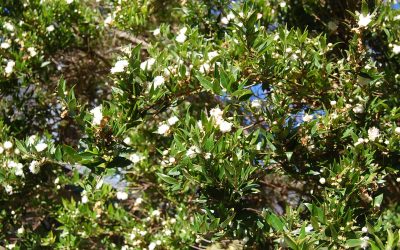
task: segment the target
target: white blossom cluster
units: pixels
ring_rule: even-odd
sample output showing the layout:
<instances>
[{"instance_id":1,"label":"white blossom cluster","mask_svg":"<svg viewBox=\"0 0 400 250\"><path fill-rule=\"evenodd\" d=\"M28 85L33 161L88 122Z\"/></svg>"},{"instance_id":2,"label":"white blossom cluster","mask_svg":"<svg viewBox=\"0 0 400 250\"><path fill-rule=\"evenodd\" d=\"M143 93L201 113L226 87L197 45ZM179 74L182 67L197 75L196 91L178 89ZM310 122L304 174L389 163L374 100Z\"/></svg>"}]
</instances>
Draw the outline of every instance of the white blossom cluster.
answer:
<instances>
[{"instance_id":1,"label":"white blossom cluster","mask_svg":"<svg viewBox=\"0 0 400 250\"><path fill-rule=\"evenodd\" d=\"M226 133L231 131L234 124L223 119L223 111L219 108L214 108L210 110L210 117L222 133Z\"/></svg>"},{"instance_id":2,"label":"white blossom cluster","mask_svg":"<svg viewBox=\"0 0 400 250\"><path fill-rule=\"evenodd\" d=\"M160 134L165 136L169 134L171 126L173 126L179 121L178 117L175 116L171 116L167 121L160 124L158 128L156 133L159 134Z\"/></svg>"}]
</instances>

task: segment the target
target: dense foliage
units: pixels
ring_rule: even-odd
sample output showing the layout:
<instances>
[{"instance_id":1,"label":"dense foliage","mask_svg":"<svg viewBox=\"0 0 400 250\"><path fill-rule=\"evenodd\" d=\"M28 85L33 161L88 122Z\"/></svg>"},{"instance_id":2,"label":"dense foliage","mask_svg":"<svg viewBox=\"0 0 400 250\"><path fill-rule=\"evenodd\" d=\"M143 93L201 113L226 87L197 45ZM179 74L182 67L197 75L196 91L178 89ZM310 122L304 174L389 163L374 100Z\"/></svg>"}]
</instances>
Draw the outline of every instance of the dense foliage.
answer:
<instances>
[{"instance_id":1,"label":"dense foliage","mask_svg":"<svg viewBox=\"0 0 400 250\"><path fill-rule=\"evenodd\" d=\"M396 1L310 0L254 0L250 1L212 0L159 1L155 0L1 0L0 6L0 246L10 249L340 249L348 248L400 249L400 193L398 172L400 167L400 14Z\"/></svg>"}]
</instances>

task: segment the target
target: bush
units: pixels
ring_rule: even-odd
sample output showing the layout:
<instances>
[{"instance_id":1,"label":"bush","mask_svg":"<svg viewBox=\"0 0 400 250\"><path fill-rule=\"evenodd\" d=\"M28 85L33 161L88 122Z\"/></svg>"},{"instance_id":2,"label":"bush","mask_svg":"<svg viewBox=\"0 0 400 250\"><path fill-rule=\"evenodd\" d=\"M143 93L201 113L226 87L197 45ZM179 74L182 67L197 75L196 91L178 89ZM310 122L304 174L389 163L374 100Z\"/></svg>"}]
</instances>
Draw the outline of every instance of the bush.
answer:
<instances>
[{"instance_id":1,"label":"bush","mask_svg":"<svg viewBox=\"0 0 400 250\"><path fill-rule=\"evenodd\" d=\"M400 21L397 3L392 1L286 1L264 0L242 1L147 1L7 0L0 3L1 55L0 80L0 245L7 248L24 249L282 249L400 249L399 189L400 129L399 85Z\"/></svg>"}]
</instances>

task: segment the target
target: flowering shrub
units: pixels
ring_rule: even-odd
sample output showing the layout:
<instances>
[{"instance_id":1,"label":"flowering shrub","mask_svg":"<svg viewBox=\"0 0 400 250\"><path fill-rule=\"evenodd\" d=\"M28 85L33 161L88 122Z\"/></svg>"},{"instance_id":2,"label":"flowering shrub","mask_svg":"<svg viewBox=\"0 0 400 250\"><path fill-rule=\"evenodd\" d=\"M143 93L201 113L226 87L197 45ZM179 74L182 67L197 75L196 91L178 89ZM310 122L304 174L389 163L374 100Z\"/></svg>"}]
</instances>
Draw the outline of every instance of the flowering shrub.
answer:
<instances>
[{"instance_id":1,"label":"flowering shrub","mask_svg":"<svg viewBox=\"0 0 400 250\"><path fill-rule=\"evenodd\" d=\"M344 248L400 249L399 184L400 150L399 63L400 43L398 3L391 1L285 1L265 0L241 1L151 1L4 0L0 5L0 112L0 246L10 249L54 248L59 249L330 249Z\"/></svg>"}]
</instances>

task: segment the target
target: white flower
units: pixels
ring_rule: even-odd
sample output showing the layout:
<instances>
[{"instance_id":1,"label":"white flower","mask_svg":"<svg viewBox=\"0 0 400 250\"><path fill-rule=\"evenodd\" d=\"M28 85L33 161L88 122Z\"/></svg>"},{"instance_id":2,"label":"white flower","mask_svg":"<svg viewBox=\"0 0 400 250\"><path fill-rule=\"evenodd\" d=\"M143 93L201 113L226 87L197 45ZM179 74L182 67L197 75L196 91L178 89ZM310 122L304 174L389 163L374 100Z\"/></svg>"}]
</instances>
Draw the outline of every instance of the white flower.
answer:
<instances>
[{"instance_id":1,"label":"white flower","mask_svg":"<svg viewBox=\"0 0 400 250\"><path fill-rule=\"evenodd\" d=\"M363 233L367 233L368 232L368 228L364 226L363 228L362 226L362 231Z\"/></svg>"},{"instance_id":2,"label":"white flower","mask_svg":"<svg viewBox=\"0 0 400 250\"><path fill-rule=\"evenodd\" d=\"M201 132L204 132L204 128L201 120L198 120L197 122L197 126Z\"/></svg>"},{"instance_id":3,"label":"white flower","mask_svg":"<svg viewBox=\"0 0 400 250\"><path fill-rule=\"evenodd\" d=\"M0 146L0 153L1 155L4 151L4 148Z\"/></svg>"},{"instance_id":4,"label":"white flower","mask_svg":"<svg viewBox=\"0 0 400 250\"><path fill-rule=\"evenodd\" d=\"M4 49L8 49L11 45L9 43L5 42L1 43L0 47Z\"/></svg>"},{"instance_id":5,"label":"white flower","mask_svg":"<svg viewBox=\"0 0 400 250\"><path fill-rule=\"evenodd\" d=\"M253 100L251 103L251 107L254 108L258 108L256 109L261 108L262 104L261 100L257 99Z\"/></svg>"},{"instance_id":6,"label":"white flower","mask_svg":"<svg viewBox=\"0 0 400 250\"><path fill-rule=\"evenodd\" d=\"M194 150L190 149L188 149L187 153L186 151L186 156L188 156L190 158L195 158L196 154Z\"/></svg>"},{"instance_id":7,"label":"white flower","mask_svg":"<svg viewBox=\"0 0 400 250\"><path fill-rule=\"evenodd\" d=\"M233 20L235 17L235 16L233 12L232 12L228 13L229 14L225 17L229 20Z\"/></svg>"},{"instance_id":8,"label":"white flower","mask_svg":"<svg viewBox=\"0 0 400 250\"><path fill-rule=\"evenodd\" d=\"M180 35L179 33L175 40L180 43L184 43L186 41L187 37L184 33L180 33Z\"/></svg>"},{"instance_id":9,"label":"white flower","mask_svg":"<svg viewBox=\"0 0 400 250\"><path fill-rule=\"evenodd\" d=\"M74 0L66 0L66 3L69 4L73 3Z\"/></svg>"},{"instance_id":10,"label":"white flower","mask_svg":"<svg viewBox=\"0 0 400 250\"><path fill-rule=\"evenodd\" d=\"M155 63L156 62L154 58L150 58L140 64L140 68L143 70L148 71L152 70L153 67Z\"/></svg>"},{"instance_id":11,"label":"white flower","mask_svg":"<svg viewBox=\"0 0 400 250\"><path fill-rule=\"evenodd\" d=\"M34 47L29 47L27 50L29 53L31 57L33 57L37 55L37 53Z\"/></svg>"},{"instance_id":12,"label":"white flower","mask_svg":"<svg viewBox=\"0 0 400 250\"><path fill-rule=\"evenodd\" d=\"M7 164L8 168L16 168L18 164L18 163L12 160L8 160L10 161L7 161Z\"/></svg>"},{"instance_id":13,"label":"white flower","mask_svg":"<svg viewBox=\"0 0 400 250\"><path fill-rule=\"evenodd\" d=\"M3 27L9 31L12 31L10 32L14 31L14 27L11 23L7 22L5 23L4 23Z\"/></svg>"},{"instance_id":14,"label":"white flower","mask_svg":"<svg viewBox=\"0 0 400 250\"><path fill-rule=\"evenodd\" d=\"M356 104L354 108L352 109L354 113L359 114L364 113L364 106L361 104Z\"/></svg>"},{"instance_id":15,"label":"white flower","mask_svg":"<svg viewBox=\"0 0 400 250\"><path fill-rule=\"evenodd\" d=\"M361 14L359 14L358 19L359 19L358 22L359 27L364 27L369 26L367 25L371 22L372 18L372 14L371 16L369 13L367 15Z\"/></svg>"},{"instance_id":16,"label":"white flower","mask_svg":"<svg viewBox=\"0 0 400 250\"><path fill-rule=\"evenodd\" d=\"M148 250L154 250L156 248L157 244L153 242L151 242L148 247Z\"/></svg>"},{"instance_id":17,"label":"white flower","mask_svg":"<svg viewBox=\"0 0 400 250\"><path fill-rule=\"evenodd\" d=\"M105 20L104 21L105 26L108 26L113 23L113 19L112 15L109 14Z\"/></svg>"},{"instance_id":18,"label":"white flower","mask_svg":"<svg viewBox=\"0 0 400 250\"><path fill-rule=\"evenodd\" d=\"M367 142L362 138L358 138L358 141L353 145L356 146L357 146L364 143L365 142Z\"/></svg>"},{"instance_id":19,"label":"white flower","mask_svg":"<svg viewBox=\"0 0 400 250\"><path fill-rule=\"evenodd\" d=\"M161 214L159 210L154 210L151 215L153 217L159 217Z\"/></svg>"},{"instance_id":20,"label":"white flower","mask_svg":"<svg viewBox=\"0 0 400 250\"><path fill-rule=\"evenodd\" d=\"M170 129L170 126L167 124L163 124L159 126L157 130L157 133L163 135L167 135Z\"/></svg>"},{"instance_id":21,"label":"white flower","mask_svg":"<svg viewBox=\"0 0 400 250\"><path fill-rule=\"evenodd\" d=\"M88 202L88 198L86 194L84 194L81 198L81 202L84 204Z\"/></svg>"},{"instance_id":22,"label":"white flower","mask_svg":"<svg viewBox=\"0 0 400 250\"><path fill-rule=\"evenodd\" d=\"M208 52L207 56L210 61L216 57L218 56L218 52L216 51L210 51L212 52Z\"/></svg>"},{"instance_id":23,"label":"white flower","mask_svg":"<svg viewBox=\"0 0 400 250\"><path fill-rule=\"evenodd\" d=\"M171 72L174 72L175 71L172 66L168 66L167 68L164 68L163 73L164 71L164 75L169 76L170 76Z\"/></svg>"},{"instance_id":24,"label":"white flower","mask_svg":"<svg viewBox=\"0 0 400 250\"><path fill-rule=\"evenodd\" d=\"M218 119L222 118L223 112L220 108L217 107L210 110L210 116L214 118L214 119Z\"/></svg>"},{"instance_id":25,"label":"white flower","mask_svg":"<svg viewBox=\"0 0 400 250\"><path fill-rule=\"evenodd\" d=\"M133 164L139 163L143 158L140 154L135 153L131 153L133 154L130 154L129 159Z\"/></svg>"},{"instance_id":26,"label":"white flower","mask_svg":"<svg viewBox=\"0 0 400 250\"><path fill-rule=\"evenodd\" d=\"M131 144L131 140L130 137L126 137L123 141L125 144L130 145Z\"/></svg>"},{"instance_id":27,"label":"white flower","mask_svg":"<svg viewBox=\"0 0 400 250\"><path fill-rule=\"evenodd\" d=\"M305 114L303 117L303 121L305 122L309 122L313 120L314 116L313 115Z\"/></svg>"},{"instance_id":28,"label":"white flower","mask_svg":"<svg viewBox=\"0 0 400 250\"><path fill-rule=\"evenodd\" d=\"M210 110L210 115L216 123L217 125L222 122L223 118L222 119L223 111L219 108L214 108Z\"/></svg>"},{"instance_id":29,"label":"white flower","mask_svg":"<svg viewBox=\"0 0 400 250\"><path fill-rule=\"evenodd\" d=\"M22 227L17 230L17 234L23 234L25 231L24 227Z\"/></svg>"},{"instance_id":30,"label":"white flower","mask_svg":"<svg viewBox=\"0 0 400 250\"><path fill-rule=\"evenodd\" d=\"M8 150L12 148L13 146L12 142L8 141L6 141L6 143L5 141L3 145L4 149Z\"/></svg>"},{"instance_id":31,"label":"white flower","mask_svg":"<svg viewBox=\"0 0 400 250\"><path fill-rule=\"evenodd\" d=\"M172 117L170 117L167 121L167 123L171 126L172 126L178 122L179 121L178 117L174 116Z\"/></svg>"},{"instance_id":32,"label":"white flower","mask_svg":"<svg viewBox=\"0 0 400 250\"><path fill-rule=\"evenodd\" d=\"M179 34L185 34L187 31L187 27L184 27L179 30Z\"/></svg>"},{"instance_id":33,"label":"white flower","mask_svg":"<svg viewBox=\"0 0 400 250\"><path fill-rule=\"evenodd\" d=\"M100 125L101 123L102 118L103 120L102 109L102 105L98 106L92 109L90 112L93 116L92 124L96 126L96 125Z\"/></svg>"},{"instance_id":34,"label":"white flower","mask_svg":"<svg viewBox=\"0 0 400 250\"><path fill-rule=\"evenodd\" d=\"M169 160L170 163L172 164L176 162L176 159L174 157L170 157Z\"/></svg>"},{"instance_id":35,"label":"white flower","mask_svg":"<svg viewBox=\"0 0 400 250\"><path fill-rule=\"evenodd\" d=\"M333 106L334 106L338 103L336 101L332 100L331 102L330 100L330 105Z\"/></svg>"},{"instance_id":36,"label":"white flower","mask_svg":"<svg viewBox=\"0 0 400 250\"><path fill-rule=\"evenodd\" d=\"M160 32L160 28L158 28L153 31L153 35L156 36L160 35L161 31Z\"/></svg>"},{"instance_id":37,"label":"white flower","mask_svg":"<svg viewBox=\"0 0 400 250\"><path fill-rule=\"evenodd\" d=\"M158 88L160 86L164 84L165 80L163 76L156 76L153 80L153 84L154 88Z\"/></svg>"},{"instance_id":38,"label":"white flower","mask_svg":"<svg viewBox=\"0 0 400 250\"><path fill-rule=\"evenodd\" d=\"M119 191L116 193L117 199L122 200L126 200L128 198L128 194L127 193L122 191Z\"/></svg>"},{"instance_id":39,"label":"white flower","mask_svg":"<svg viewBox=\"0 0 400 250\"><path fill-rule=\"evenodd\" d=\"M31 135L28 139L28 145L33 145L34 144L36 139L36 135Z\"/></svg>"},{"instance_id":40,"label":"white flower","mask_svg":"<svg viewBox=\"0 0 400 250\"><path fill-rule=\"evenodd\" d=\"M308 233L312 231L313 230L313 226L311 225L309 225L305 227L305 232Z\"/></svg>"},{"instance_id":41,"label":"white flower","mask_svg":"<svg viewBox=\"0 0 400 250\"><path fill-rule=\"evenodd\" d=\"M95 187L96 190L101 188L104 182L104 179L101 178L97 183Z\"/></svg>"},{"instance_id":42,"label":"white flower","mask_svg":"<svg viewBox=\"0 0 400 250\"><path fill-rule=\"evenodd\" d=\"M195 158L198 153L201 153L201 150L196 146L192 146L187 150L186 155L187 156L192 159Z\"/></svg>"},{"instance_id":43,"label":"white flower","mask_svg":"<svg viewBox=\"0 0 400 250\"><path fill-rule=\"evenodd\" d=\"M140 197L136 199L134 205L136 205L136 206L141 204L143 201L144 200Z\"/></svg>"},{"instance_id":44,"label":"white flower","mask_svg":"<svg viewBox=\"0 0 400 250\"><path fill-rule=\"evenodd\" d=\"M400 127L396 127L395 129L395 133L400 135Z\"/></svg>"},{"instance_id":45,"label":"white flower","mask_svg":"<svg viewBox=\"0 0 400 250\"><path fill-rule=\"evenodd\" d=\"M400 52L400 45L398 45L394 44L392 50L394 54L399 54Z\"/></svg>"},{"instance_id":46,"label":"white flower","mask_svg":"<svg viewBox=\"0 0 400 250\"><path fill-rule=\"evenodd\" d=\"M17 163L15 167L15 175L18 176L24 176L23 167L24 166L20 163Z\"/></svg>"},{"instance_id":47,"label":"white flower","mask_svg":"<svg viewBox=\"0 0 400 250\"><path fill-rule=\"evenodd\" d=\"M362 242L360 246L361 248L365 249L367 248L369 244L368 239L369 241L369 237L367 236L365 236L361 238Z\"/></svg>"},{"instance_id":48,"label":"white flower","mask_svg":"<svg viewBox=\"0 0 400 250\"><path fill-rule=\"evenodd\" d=\"M325 184L326 183L326 179L322 177L322 178L319 179L319 181L321 184Z\"/></svg>"},{"instance_id":49,"label":"white flower","mask_svg":"<svg viewBox=\"0 0 400 250\"><path fill-rule=\"evenodd\" d=\"M222 17L221 19L221 23L225 25L227 25L229 23L229 19L226 17Z\"/></svg>"},{"instance_id":50,"label":"white flower","mask_svg":"<svg viewBox=\"0 0 400 250\"><path fill-rule=\"evenodd\" d=\"M281 8L287 7L286 6L286 2L282 1L284 2L282 2L279 4Z\"/></svg>"},{"instance_id":51,"label":"white flower","mask_svg":"<svg viewBox=\"0 0 400 250\"><path fill-rule=\"evenodd\" d=\"M374 141L380 136L380 132L378 128L374 127L370 128L368 130L368 137L370 141Z\"/></svg>"},{"instance_id":52,"label":"white flower","mask_svg":"<svg viewBox=\"0 0 400 250\"><path fill-rule=\"evenodd\" d=\"M7 63L7 65L5 69L5 73L8 75L12 73L13 71L14 65L15 67L15 62L13 60L9 60Z\"/></svg>"},{"instance_id":53,"label":"white flower","mask_svg":"<svg viewBox=\"0 0 400 250\"><path fill-rule=\"evenodd\" d=\"M30 163L29 169L31 173L36 174L40 171L40 163L38 161L34 160Z\"/></svg>"},{"instance_id":54,"label":"white flower","mask_svg":"<svg viewBox=\"0 0 400 250\"><path fill-rule=\"evenodd\" d=\"M210 154L209 152L205 154L204 157L204 158L208 160L209 159L211 158L211 152Z\"/></svg>"},{"instance_id":55,"label":"white flower","mask_svg":"<svg viewBox=\"0 0 400 250\"><path fill-rule=\"evenodd\" d=\"M47 32L49 33L55 30L55 29L54 25L49 25L46 29Z\"/></svg>"},{"instance_id":56,"label":"white flower","mask_svg":"<svg viewBox=\"0 0 400 250\"><path fill-rule=\"evenodd\" d=\"M130 63L126 60L120 60L115 63L114 67L112 67L110 71L111 71L112 74L123 72L125 71L125 69L129 64Z\"/></svg>"},{"instance_id":57,"label":"white flower","mask_svg":"<svg viewBox=\"0 0 400 250\"><path fill-rule=\"evenodd\" d=\"M211 66L207 63L205 63L200 66L199 72L204 74L205 73L209 72Z\"/></svg>"},{"instance_id":58,"label":"white flower","mask_svg":"<svg viewBox=\"0 0 400 250\"><path fill-rule=\"evenodd\" d=\"M233 124L224 120L219 124L219 127L220 131L224 133L229 132L232 130L232 126Z\"/></svg>"},{"instance_id":59,"label":"white flower","mask_svg":"<svg viewBox=\"0 0 400 250\"><path fill-rule=\"evenodd\" d=\"M35 147L35 149L38 151L36 152L41 152L47 148L47 144L45 143L38 143Z\"/></svg>"},{"instance_id":60,"label":"white flower","mask_svg":"<svg viewBox=\"0 0 400 250\"><path fill-rule=\"evenodd\" d=\"M13 192L13 187L11 185L7 185L5 186L5 190L8 194L12 194Z\"/></svg>"}]
</instances>

